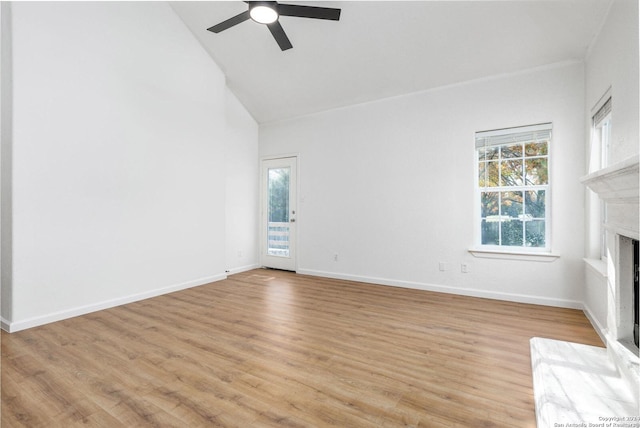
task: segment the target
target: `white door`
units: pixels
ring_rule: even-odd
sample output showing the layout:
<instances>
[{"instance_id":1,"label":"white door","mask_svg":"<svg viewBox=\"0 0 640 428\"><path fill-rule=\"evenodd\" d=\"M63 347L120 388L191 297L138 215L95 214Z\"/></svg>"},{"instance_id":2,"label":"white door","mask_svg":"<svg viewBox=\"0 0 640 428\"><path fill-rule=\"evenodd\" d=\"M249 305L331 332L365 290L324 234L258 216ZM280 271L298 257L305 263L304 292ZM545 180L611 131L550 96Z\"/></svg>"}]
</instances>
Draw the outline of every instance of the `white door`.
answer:
<instances>
[{"instance_id":1,"label":"white door","mask_svg":"<svg viewBox=\"0 0 640 428\"><path fill-rule=\"evenodd\" d=\"M263 160L261 170L261 264L266 267L294 271L296 270L296 215L297 211L296 202L296 173L297 157L292 157Z\"/></svg>"}]
</instances>

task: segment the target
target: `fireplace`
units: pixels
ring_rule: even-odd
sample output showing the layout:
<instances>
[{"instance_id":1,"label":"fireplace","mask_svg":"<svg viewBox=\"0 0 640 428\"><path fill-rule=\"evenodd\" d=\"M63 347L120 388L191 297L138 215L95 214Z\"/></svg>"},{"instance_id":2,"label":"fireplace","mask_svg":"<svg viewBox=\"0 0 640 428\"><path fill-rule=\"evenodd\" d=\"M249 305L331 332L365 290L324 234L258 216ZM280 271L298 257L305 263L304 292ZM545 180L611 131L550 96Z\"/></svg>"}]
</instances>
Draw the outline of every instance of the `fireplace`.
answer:
<instances>
[{"instance_id":1,"label":"fireplace","mask_svg":"<svg viewBox=\"0 0 640 428\"><path fill-rule=\"evenodd\" d=\"M638 334L638 240L622 234L616 234L612 240L616 251L611 252L612 273L608 274L610 278L609 289L610 289L608 315L608 333L607 342L614 341L622 346L617 351L624 353L625 348L633 356L637 357L639 353ZM627 359L622 356L613 357Z\"/></svg>"},{"instance_id":2,"label":"fireplace","mask_svg":"<svg viewBox=\"0 0 640 428\"><path fill-rule=\"evenodd\" d=\"M634 309L633 310L633 331L634 343L636 347L640 347L639 336L640 302L639 284L640 270L640 261L639 240L633 240L633 294Z\"/></svg>"},{"instance_id":3,"label":"fireplace","mask_svg":"<svg viewBox=\"0 0 640 428\"><path fill-rule=\"evenodd\" d=\"M605 224L606 234L605 246L607 258L606 274L607 278L607 316L605 330L600 332L604 338L609 356L623 377L629 381L633 390L637 394L640 387L640 380L638 335L638 243L640 236L640 196L639 185L640 177L640 156L636 155L611 166L590 174L582 179L583 184L596 193L605 204L606 214Z\"/></svg>"},{"instance_id":4,"label":"fireplace","mask_svg":"<svg viewBox=\"0 0 640 428\"><path fill-rule=\"evenodd\" d=\"M640 358L638 344L638 241L640 237L640 157L636 155L616 164L590 174L580 180L604 202L606 209L604 250L606 263L599 261L603 265L601 301L600 321L593 324L605 343L605 348L540 338L531 338L531 354L537 422L539 427L568 426L606 426L606 417L629 417L634 419L625 419L637 424L640 413Z\"/></svg>"},{"instance_id":5,"label":"fireplace","mask_svg":"<svg viewBox=\"0 0 640 428\"><path fill-rule=\"evenodd\" d=\"M606 236L605 245L607 260L606 272L607 280L607 315L605 330L600 332L604 338L609 356L623 377L629 381L636 395L640 387L638 332L638 241L640 237L640 227L639 156L635 155L618 163L588 175L581 180L586 186L598 195L605 205L607 212L605 222Z\"/></svg>"}]
</instances>

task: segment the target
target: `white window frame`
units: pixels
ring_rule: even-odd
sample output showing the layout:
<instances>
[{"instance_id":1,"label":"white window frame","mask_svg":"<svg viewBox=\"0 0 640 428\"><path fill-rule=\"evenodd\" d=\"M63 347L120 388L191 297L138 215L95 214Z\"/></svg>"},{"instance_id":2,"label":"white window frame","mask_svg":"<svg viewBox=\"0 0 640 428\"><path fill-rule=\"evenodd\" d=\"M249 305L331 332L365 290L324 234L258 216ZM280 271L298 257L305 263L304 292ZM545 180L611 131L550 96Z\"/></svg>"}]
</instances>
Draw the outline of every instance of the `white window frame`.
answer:
<instances>
[{"instance_id":1,"label":"white window frame","mask_svg":"<svg viewBox=\"0 0 640 428\"><path fill-rule=\"evenodd\" d=\"M475 161L475 207L474 211L475 219L475 251L518 254L551 254L551 184L552 132L553 128L551 123L543 123L534 125L476 132ZM483 192L528 191L536 191L545 190L545 245L540 247L532 247L524 245L518 246L496 245L482 244L482 225L481 196ZM542 185L492 186L480 187L479 175L480 171L479 151L491 146L505 146L520 142L533 141L537 138L548 138L547 154L539 157L546 157L547 163L547 184ZM526 135L531 134L531 139ZM523 228L527 226L523 222Z\"/></svg>"},{"instance_id":2,"label":"white window frame","mask_svg":"<svg viewBox=\"0 0 640 428\"><path fill-rule=\"evenodd\" d=\"M592 116L591 141L591 147L589 167L589 173L608 167L608 162L609 149L612 133L612 99L609 90L594 108L595 113ZM599 208L595 217L590 220L594 225L598 224L599 232L599 252L600 260L607 261L606 246L606 239L607 237L605 224L607 218L606 205L603 200L599 200Z\"/></svg>"}]
</instances>

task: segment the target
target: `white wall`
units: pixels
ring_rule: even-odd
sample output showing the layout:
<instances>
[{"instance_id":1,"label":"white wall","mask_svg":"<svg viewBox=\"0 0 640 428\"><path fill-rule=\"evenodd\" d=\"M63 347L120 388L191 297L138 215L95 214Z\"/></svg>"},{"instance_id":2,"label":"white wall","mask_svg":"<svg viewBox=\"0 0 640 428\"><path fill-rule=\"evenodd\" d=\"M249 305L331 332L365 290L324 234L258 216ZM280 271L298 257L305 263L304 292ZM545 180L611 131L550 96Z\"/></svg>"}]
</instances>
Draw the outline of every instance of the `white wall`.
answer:
<instances>
[{"instance_id":1,"label":"white wall","mask_svg":"<svg viewBox=\"0 0 640 428\"><path fill-rule=\"evenodd\" d=\"M637 0L616 0L612 5L606 20L587 57L585 67L586 131L588 135L593 109L604 94L610 89L612 100L612 135L609 156L609 166L639 153L640 149L638 138L639 132L639 88L638 84L639 68L638 22L639 18L638 4ZM586 310L598 330L607 326L607 278L593 273L586 275L584 302ZM638 212L629 205L618 207L610 206L608 214L613 217L638 219ZM588 235L598 231L599 227L587 228L587 241L595 241ZM585 139L587 156L590 149L589 138ZM610 251L613 255L617 250L611 247ZM590 251L587 247L584 252L589 255ZM584 174L588 172L585 165Z\"/></svg>"},{"instance_id":2,"label":"white wall","mask_svg":"<svg viewBox=\"0 0 640 428\"><path fill-rule=\"evenodd\" d=\"M586 83L586 106L589 123L591 118L590 111L609 88L611 88L612 104L612 139L609 155L609 164L613 164L638 153L640 149L638 142L639 129L638 124L638 95L639 91L638 66L638 0L614 0L605 23L591 49L587 58L585 75Z\"/></svg>"},{"instance_id":3,"label":"white wall","mask_svg":"<svg viewBox=\"0 0 640 428\"><path fill-rule=\"evenodd\" d=\"M11 206L12 202L11 194L12 122L12 79L11 56L11 21L10 17L11 11L9 2L1 2L0 7L0 284L11 284L12 268L11 240L12 224ZM0 295L0 315L11 320L12 288L3 286Z\"/></svg>"},{"instance_id":4,"label":"white wall","mask_svg":"<svg viewBox=\"0 0 640 428\"><path fill-rule=\"evenodd\" d=\"M226 90L226 127L227 131L225 164L226 168L226 267L230 274L258 267L258 231L259 195L258 126L245 109L231 92Z\"/></svg>"},{"instance_id":5,"label":"white wall","mask_svg":"<svg viewBox=\"0 0 640 428\"><path fill-rule=\"evenodd\" d=\"M12 193L12 282L3 284L3 296L10 296L10 319L4 319L13 330L129 301L224 278L227 266L226 217L235 214L235 210L253 206L254 193L234 199L233 207L227 208L227 159L244 167L255 160L257 125L227 93L223 74L168 5L156 2L20 3L12 3L13 124L11 189ZM239 221L251 229L257 218L246 215ZM256 264L248 246L246 265ZM233 237L242 224L233 225Z\"/></svg>"},{"instance_id":6,"label":"white wall","mask_svg":"<svg viewBox=\"0 0 640 428\"><path fill-rule=\"evenodd\" d=\"M299 254L299 272L537 303L581 307L583 276L583 188L577 179L583 174L584 108L584 79L582 63L568 63L516 75L499 77L322 113L277 123L265 124L260 127L260 156L295 153L300 155ZM553 262L538 262L476 258L467 251L474 245L474 132L484 130L533 124L553 121L554 131L551 167L552 191L552 251L561 257ZM468 263L469 273L460 273L460 263ZM448 264L445 272L438 271L438 261Z\"/></svg>"}]
</instances>

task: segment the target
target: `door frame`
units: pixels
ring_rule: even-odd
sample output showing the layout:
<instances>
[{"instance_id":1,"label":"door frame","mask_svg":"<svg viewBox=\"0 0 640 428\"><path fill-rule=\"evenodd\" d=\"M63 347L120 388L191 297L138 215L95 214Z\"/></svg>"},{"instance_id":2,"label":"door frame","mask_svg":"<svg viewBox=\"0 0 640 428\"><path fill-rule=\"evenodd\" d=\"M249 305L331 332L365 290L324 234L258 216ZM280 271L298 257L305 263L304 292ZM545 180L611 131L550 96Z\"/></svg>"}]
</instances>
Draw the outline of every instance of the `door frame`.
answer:
<instances>
[{"instance_id":1,"label":"door frame","mask_svg":"<svg viewBox=\"0 0 640 428\"><path fill-rule=\"evenodd\" d=\"M260 158L260 207L259 222L260 238L259 249L259 263L263 267L294 271L297 272L298 262L297 252L299 212L298 208L299 204L299 154L284 154L276 155L264 156ZM290 255L292 256L282 263L278 263L277 257L267 255L267 217L267 181L265 161L293 160L294 172L295 176L293 186L290 191L290 210L295 210L295 222L290 223L290 231L293 230L293 233L290 232Z\"/></svg>"}]
</instances>

